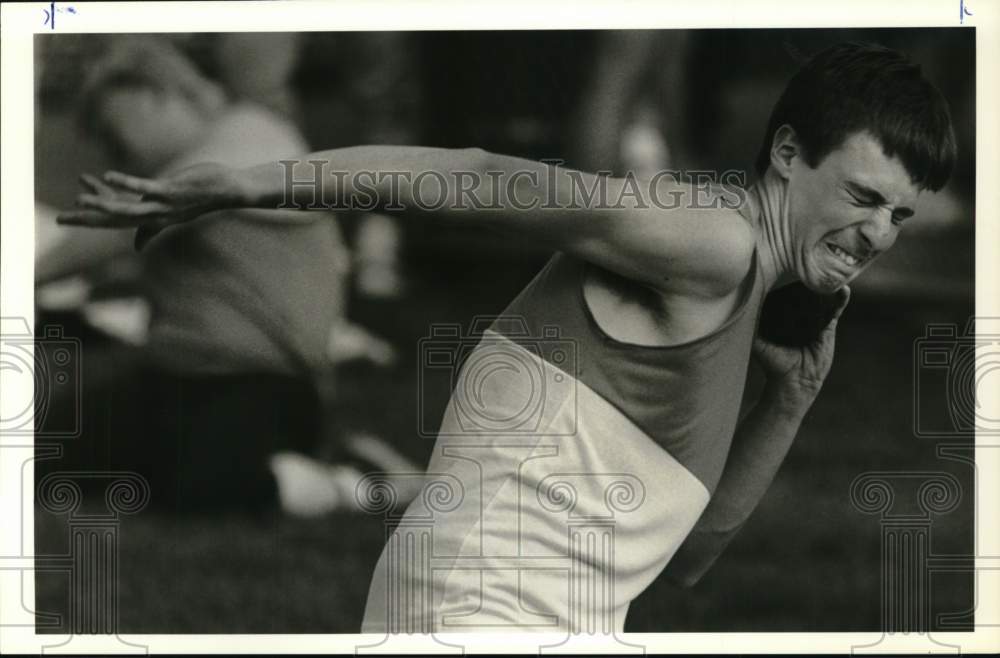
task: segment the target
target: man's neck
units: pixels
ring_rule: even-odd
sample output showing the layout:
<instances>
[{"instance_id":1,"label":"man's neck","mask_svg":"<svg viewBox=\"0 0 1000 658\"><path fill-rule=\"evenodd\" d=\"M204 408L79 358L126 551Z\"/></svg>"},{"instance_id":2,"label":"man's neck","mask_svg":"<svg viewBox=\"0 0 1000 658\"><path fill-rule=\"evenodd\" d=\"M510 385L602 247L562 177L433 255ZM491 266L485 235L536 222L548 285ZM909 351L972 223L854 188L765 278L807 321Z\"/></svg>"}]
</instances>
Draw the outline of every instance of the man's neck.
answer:
<instances>
[{"instance_id":1,"label":"man's neck","mask_svg":"<svg viewBox=\"0 0 1000 658\"><path fill-rule=\"evenodd\" d=\"M787 182L769 168L765 174L748 189L749 199L756 222L756 229L762 268L767 289L778 287L797 280L791 253L792 238L790 227L788 208Z\"/></svg>"}]
</instances>

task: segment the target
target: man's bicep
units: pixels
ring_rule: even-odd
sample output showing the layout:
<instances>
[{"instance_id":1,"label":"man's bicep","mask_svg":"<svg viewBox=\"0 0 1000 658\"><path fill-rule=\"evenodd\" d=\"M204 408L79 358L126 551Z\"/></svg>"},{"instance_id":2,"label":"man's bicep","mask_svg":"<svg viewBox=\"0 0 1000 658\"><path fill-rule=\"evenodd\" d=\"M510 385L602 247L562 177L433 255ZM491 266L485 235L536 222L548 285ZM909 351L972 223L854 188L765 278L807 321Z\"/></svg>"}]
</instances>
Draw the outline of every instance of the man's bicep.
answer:
<instances>
[{"instance_id":1,"label":"man's bicep","mask_svg":"<svg viewBox=\"0 0 1000 658\"><path fill-rule=\"evenodd\" d=\"M548 248L564 251L626 277L659 288L687 289L713 293L727 293L737 286L747 272L754 237L748 224L737 212L723 208L705 208L687 200L697 192L690 186L678 186L669 208L658 202L663 192L633 178L614 178L520 158L493 154L477 149L466 149L455 155L471 169L471 190L452 182L449 197L451 214L469 222L532 237ZM480 205L467 203L470 198L477 199Z\"/></svg>"},{"instance_id":2,"label":"man's bicep","mask_svg":"<svg viewBox=\"0 0 1000 658\"><path fill-rule=\"evenodd\" d=\"M695 291L713 294L725 294L738 286L748 272L754 247L754 237L751 227L736 212L724 210L703 210L641 208L637 209L611 209L588 219L593 225L570 236L569 252L628 278L646 283L659 289Z\"/></svg>"}]
</instances>

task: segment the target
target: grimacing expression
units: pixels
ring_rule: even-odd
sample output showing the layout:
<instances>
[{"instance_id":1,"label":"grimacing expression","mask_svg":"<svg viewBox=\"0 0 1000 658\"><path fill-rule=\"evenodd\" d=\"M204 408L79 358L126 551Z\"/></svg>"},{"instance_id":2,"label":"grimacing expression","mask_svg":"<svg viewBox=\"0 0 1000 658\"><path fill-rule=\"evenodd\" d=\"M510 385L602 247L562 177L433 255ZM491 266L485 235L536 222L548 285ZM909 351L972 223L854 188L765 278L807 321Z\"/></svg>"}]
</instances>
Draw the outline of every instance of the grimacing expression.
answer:
<instances>
[{"instance_id":1,"label":"grimacing expression","mask_svg":"<svg viewBox=\"0 0 1000 658\"><path fill-rule=\"evenodd\" d=\"M788 179L789 209L792 243L792 263L803 284L816 292L831 293L851 281L894 244L904 221L911 216L920 190L898 158L886 156L880 143L866 131L851 135L813 169L799 156L790 169Z\"/></svg>"}]
</instances>

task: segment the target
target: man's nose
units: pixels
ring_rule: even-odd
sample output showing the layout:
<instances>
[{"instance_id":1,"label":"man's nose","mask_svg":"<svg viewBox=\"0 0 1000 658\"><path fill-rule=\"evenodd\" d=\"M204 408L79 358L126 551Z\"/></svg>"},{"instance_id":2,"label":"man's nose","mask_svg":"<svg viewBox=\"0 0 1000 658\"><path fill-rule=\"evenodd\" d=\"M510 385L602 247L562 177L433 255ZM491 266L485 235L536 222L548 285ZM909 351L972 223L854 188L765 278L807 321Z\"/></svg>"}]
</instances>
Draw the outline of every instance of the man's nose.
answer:
<instances>
[{"instance_id":1,"label":"man's nose","mask_svg":"<svg viewBox=\"0 0 1000 658\"><path fill-rule=\"evenodd\" d=\"M892 211L886 208L878 208L873 212L871 217L861 225L861 234L867 244L865 245L870 251L881 252L891 247L895 240L896 234L895 227L892 222Z\"/></svg>"}]
</instances>

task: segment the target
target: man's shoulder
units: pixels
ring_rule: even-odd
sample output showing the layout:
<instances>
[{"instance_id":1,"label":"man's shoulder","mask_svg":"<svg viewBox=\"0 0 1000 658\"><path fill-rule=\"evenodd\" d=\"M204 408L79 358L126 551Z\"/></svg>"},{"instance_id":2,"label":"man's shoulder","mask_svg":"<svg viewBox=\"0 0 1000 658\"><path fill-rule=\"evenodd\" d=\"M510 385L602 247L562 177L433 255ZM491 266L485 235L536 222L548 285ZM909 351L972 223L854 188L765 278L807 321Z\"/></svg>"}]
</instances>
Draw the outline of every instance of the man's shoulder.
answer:
<instances>
[{"instance_id":1,"label":"man's shoulder","mask_svg":"<svg viewBox=\"0 0 1000 658\"><path fill-rule=\"evenodd\" d=\"M708 221L714 224L713 239L707 242L705 247L709 252L702 273L705 277L705 283L709 290L719 295L728 294L741 285L752 267L756 248L756 234L754 229L744 216L736 209L719 209Z\"/></svg>"},{"instance_id":2,"label":"man's shoulder","mask_svg":"<svg viewBox=\"0 0 1000 658\"><path fill-rule=\"evenodd\" d=\"M756 231L738 207L708 206L683 206L679 208L660 211L657 221L665 224L680 221L687 225L684 232L671 232L671 238L680 242L669 250L675 262L672 268L676 276L666 283L674 287L673 292L683 292L702 297L725 297L739 287L750 272L756 248Z\"/></svg>"},{"instance_id":3,"label":"man's shoulder","mask_svg":"<svg viewBox=\"0 0 1000 658\"><path fill-rule=\"evenodd\" d=\"M608 242L616 257L608 259L619 266L618 271L668 294L679 294L707 298L727 296L740 285L749 272L756 244L756 231L746 210L747 196L743 188L734 185L685 181L676 175L664 176L657 175L645 181L638 181L630 207L607 214Z\"/></svg>"}]
</instances>

